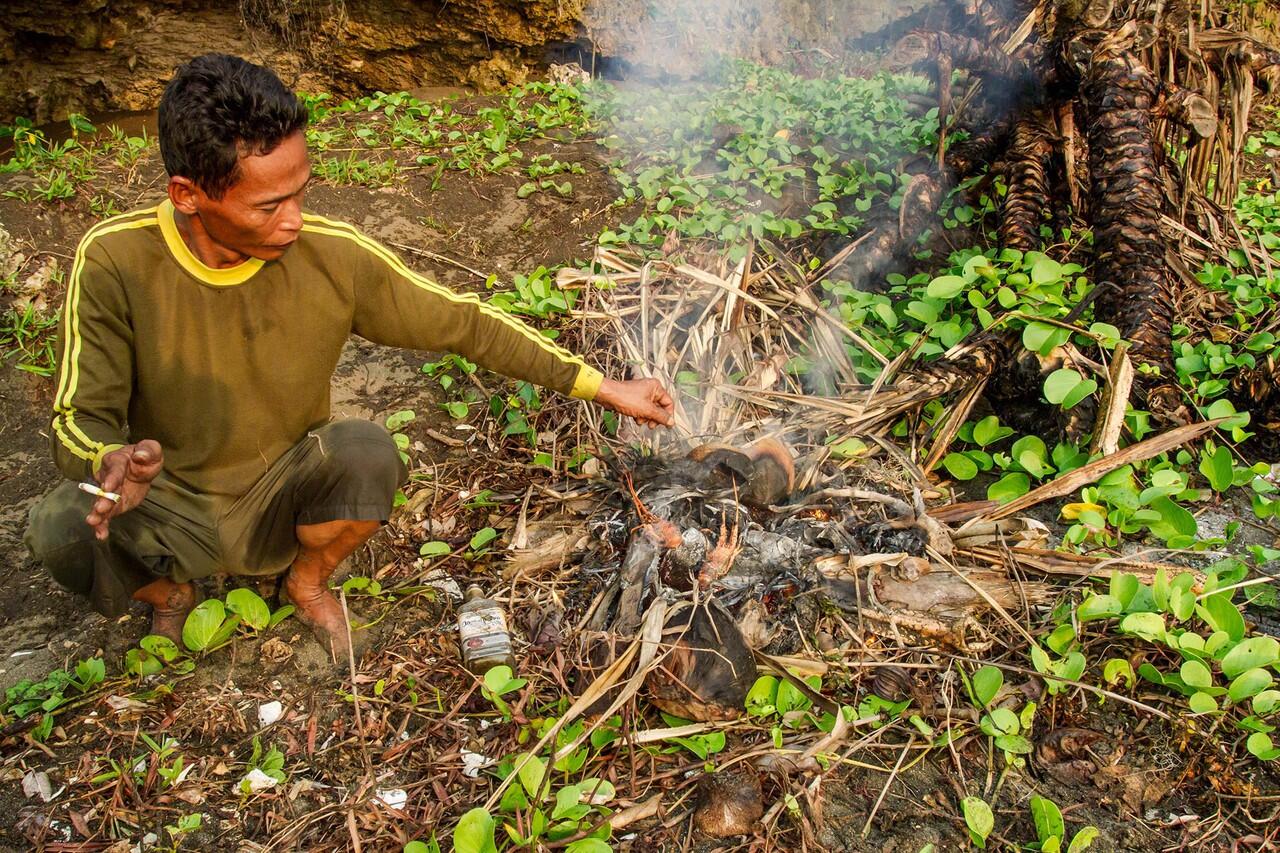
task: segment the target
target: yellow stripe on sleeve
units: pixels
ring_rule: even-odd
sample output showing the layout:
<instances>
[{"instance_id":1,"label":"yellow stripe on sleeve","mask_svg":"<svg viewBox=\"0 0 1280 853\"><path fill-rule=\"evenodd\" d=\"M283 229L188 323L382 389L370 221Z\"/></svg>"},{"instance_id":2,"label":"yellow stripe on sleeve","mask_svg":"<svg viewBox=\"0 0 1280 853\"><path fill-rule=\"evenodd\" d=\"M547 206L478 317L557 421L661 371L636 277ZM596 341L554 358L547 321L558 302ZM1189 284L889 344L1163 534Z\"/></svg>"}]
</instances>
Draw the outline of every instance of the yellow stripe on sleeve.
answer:
<instances>
[{"instance_id":1,"label":"yellow stripe on sleeve","mask_svg":"<svg viewBox=\"0 0 1280 853\"><path fill-rule=\"evenodd\" d=\"M79 372L79 357L83 342L80 330L79 303L81 288L81 279L88 247L100 237L114 232L159 225L155 216L158 206L106 219L90 229L80 243L74 258L64 311L65 319L61 375L54 399L54 429L60 440L74 455L92 461L104 445L91 439L75 424L73 398L78 386ZM78 447L73 439L82 443Z\"/></svg>"}]
</instances>

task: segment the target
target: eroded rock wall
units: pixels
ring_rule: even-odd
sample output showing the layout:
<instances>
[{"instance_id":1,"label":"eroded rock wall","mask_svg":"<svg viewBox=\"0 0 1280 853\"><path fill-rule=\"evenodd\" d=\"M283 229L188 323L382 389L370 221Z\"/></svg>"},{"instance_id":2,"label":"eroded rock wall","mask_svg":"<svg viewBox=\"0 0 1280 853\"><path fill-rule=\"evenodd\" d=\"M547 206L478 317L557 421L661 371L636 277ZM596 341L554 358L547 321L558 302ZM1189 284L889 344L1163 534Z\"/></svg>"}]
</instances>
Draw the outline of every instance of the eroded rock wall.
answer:
<instances>
[{"instance_id":1,"label":"eroded rock wall","mask_svg":"<svg viewBox=\"0 0 1280 853\"><path fill-rule=\"evenodd\" d=\"M726 54L771 62L805 50L836 57L860 37L917 12L935 0L499 0L8 0L0 14L0 123L20 114L41 123L64 118L70 112L94 114L151 109L176 65L201 52L224 51L269 64L293 87L345 95L463 83L483 90L527 78L550 59L601 55L629 71L685 76L697 73L707 60Z\"/></svg>"}]
</instances>

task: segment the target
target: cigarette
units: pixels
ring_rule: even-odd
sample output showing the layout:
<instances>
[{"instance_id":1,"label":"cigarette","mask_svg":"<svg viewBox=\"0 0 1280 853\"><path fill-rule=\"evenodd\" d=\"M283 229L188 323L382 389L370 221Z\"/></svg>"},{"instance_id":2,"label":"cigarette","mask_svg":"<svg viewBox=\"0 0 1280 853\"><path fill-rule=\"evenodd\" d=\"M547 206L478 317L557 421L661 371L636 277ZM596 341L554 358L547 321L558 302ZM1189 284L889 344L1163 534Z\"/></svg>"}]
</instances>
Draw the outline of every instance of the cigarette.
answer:
<instances>
[{"instance_id":1,"label":"cigarette","mask_svg":"<svg viewBox=\"0 0 1280 853\"><path fill-rule=\"evenodd\" d=\"M119 494L101 489L97 485L90 483L82 482L77 484L80 490L95 496L108 499L114 503L118 503L122 497Z\"/></svg>"}]
</instances>

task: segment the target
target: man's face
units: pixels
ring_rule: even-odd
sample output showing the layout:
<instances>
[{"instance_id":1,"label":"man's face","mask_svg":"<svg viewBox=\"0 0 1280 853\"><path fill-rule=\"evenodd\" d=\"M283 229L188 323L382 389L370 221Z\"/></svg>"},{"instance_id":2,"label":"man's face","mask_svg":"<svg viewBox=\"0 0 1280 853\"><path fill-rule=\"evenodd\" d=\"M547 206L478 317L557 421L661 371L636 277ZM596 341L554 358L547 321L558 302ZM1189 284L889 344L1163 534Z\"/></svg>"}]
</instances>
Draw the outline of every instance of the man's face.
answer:
<instances>
[{"instance_id":1,"label":"man's face","mask_svg":"<svg viewBox=\"0 0 1280 853\"><path fill-rule=\"evenodd\" d=\"M241 255L264 260L278 259L297 238L302 227L301 213L304 194L311 177L311 172L304 132L298 131L282 140L269 154L242 156L238 179L219 199L212 198L193 186L192 201L207 234L218 244Z\"/></svg>"}]
</instances>

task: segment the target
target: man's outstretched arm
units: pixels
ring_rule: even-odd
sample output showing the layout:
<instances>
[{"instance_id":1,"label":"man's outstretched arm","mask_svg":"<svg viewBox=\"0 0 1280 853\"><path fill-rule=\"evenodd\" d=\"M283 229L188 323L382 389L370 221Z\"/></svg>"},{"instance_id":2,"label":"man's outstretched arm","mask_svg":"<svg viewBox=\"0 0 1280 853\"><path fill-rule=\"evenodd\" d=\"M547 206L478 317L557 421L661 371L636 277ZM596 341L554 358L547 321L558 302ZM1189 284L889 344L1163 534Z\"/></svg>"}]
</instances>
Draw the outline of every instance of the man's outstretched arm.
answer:
<instances>
[{"instance_id":1,"label":"man's outstretched arm","mask_svg":"<svg viewBox=\"0 0 1280 853\"><path fill-rule=\"evenodd\" d=\"M355 332L372 341L392 346L456 353L488 369L582 399L591 400L649 426L671 425L674 412L671 396L656 379L618 380L607 378L580 357L558 345L537 330L471 294L458 294L412 271L394 254L349 226L325 222L334 236L341 236L364 253L356 280Z\"/></svg>"}]
</instances>

